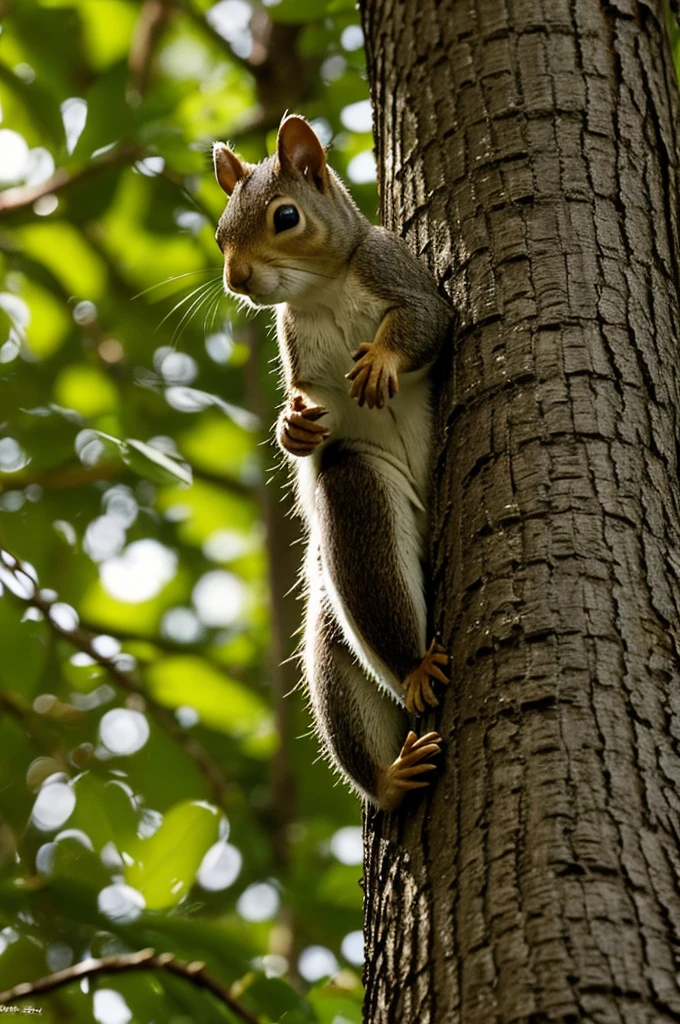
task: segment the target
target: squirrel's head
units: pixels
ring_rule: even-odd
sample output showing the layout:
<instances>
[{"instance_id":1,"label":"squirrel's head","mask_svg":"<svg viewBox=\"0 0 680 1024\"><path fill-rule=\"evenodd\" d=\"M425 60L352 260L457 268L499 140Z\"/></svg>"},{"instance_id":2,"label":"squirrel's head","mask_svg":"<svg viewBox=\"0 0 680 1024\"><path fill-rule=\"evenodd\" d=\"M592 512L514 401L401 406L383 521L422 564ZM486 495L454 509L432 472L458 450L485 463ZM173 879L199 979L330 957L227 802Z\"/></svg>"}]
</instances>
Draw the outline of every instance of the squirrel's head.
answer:
<instances>
[{"instance_id":1,"label":"squirrel's head","mask_svg":"<svg viewBox=\"0 0 680 1024\"><path fill-rule=\"evenodd\" d=\"M303 303L339 277L355 244L358 226L363 219L341 181L327 165L324 149L312 128L304 118L292 114L282 120L278 133L276 154L255 165L245 163L223 143L214 143L213 152L217 180L230 199L218 225L216 239L225 259L224 279L227 290L246 297L256 306L268 306L283 302Z\"/></svg>"}]
</instances>

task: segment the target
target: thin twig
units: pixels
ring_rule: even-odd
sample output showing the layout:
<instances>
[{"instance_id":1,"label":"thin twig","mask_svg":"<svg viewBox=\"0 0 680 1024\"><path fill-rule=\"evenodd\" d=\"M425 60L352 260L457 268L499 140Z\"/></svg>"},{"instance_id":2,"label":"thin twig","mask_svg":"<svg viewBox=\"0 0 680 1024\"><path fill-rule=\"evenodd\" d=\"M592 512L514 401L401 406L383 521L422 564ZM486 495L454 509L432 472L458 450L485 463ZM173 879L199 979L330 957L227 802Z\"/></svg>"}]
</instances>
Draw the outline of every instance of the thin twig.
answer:
<instances>
[{"instance_id":1,"label":"thin twig","mask_svg":"<svg viewBox=\"0 0 680 1024\"><path fill-rule=\"evenodd\" d=\"M111 460L98 463L93 466L84 466L79 463L69 463L56 469L32 472L22 471L4 476L0 474L0 495L8 491L21 490L35 483L46 490L62 490L74 488L97 482L108 482L118 478L125 479L135 475L124 463ZM254 487L235 478L229 478L221 474L191 466L192 476L196 479L212 484L239 497L255 498Z\"/></svg>"},{"instance_id":2,"label":"thin twig","mask_svg":"<svg viewBox=\"0 0 680 1024\"><path fill-rule=\"evenodd\" d=\"M258 1024L258 1018L232 997L228 989L216 978L205 970L205 964L200 961L188 962L177 959L170 953L157 954L153 948L147 948L135 953L113 955L96 959L89 959L34 981L19 984L8 990L0 993L0 1005L6 1005L51 991L87 977L100 974L121 973L136 970L160 970L169 972L212 994L230 1009L232 1013L247 1024Z\"/></svg>"},{"instance_id":3,"label":"thin twig","mask_svg":"<svg viewBox=\"0 0 680 1024\"><path fill-rule=\"evenodd\" d=\"M204 482L212 484L231 493L240 497L246 497L252 500L256 499L255 487L250 484L234 478L228 478L221 474L199 467L191 466L193 477Z\"/></svg>"},{"instance_id":4,"label":"thin twig","mask_svg":"<svg viewBox=\"0 0 680 1024\"><path fill-rule=\"evenodd\" d=\"M233 127L229 134L232 141L257 131L261 133L278 126L282 110L294 110L309 99L317 82L320 59L319 55L305 56L297 55L295 76L290 74L290 54L298 50L297 39L305 27L303 23L272 21L265 8L255 6L249 25L253 44L247 57L242 57L235 53L230 44L211 24L203 11L197 9L192 0L177 0L179 8L205 36L226 53L229 60L248 71L254 79L258 108L247 122Z\"/></svg>"},{"instance_id":5,"label":"thin twig","mask_svg":"<svg viewBox=\"0 0 680 1024\"><path fill-rule=\"evenodd\" d=\"M5 714L10 716L20 723L23 730L30 738L35 745L48 756L62 764L64 770L68 770L68 760L64 753L60 739L49 729L45 716L34 711L31 705L24 697L19 694L0 689L0 714ZM82 718L82 713L73 708L73 718L77 716Z\"/></svg>"},{"instance_id":6,"label":"thin twig","mask_svg":"<svg viewBox=\"0 0 680 1024\"><path fill-rule=\"evenodd\" d=\"M190 0L178 0L178 7L193 24L198 29L229 57L231 61L252 73L252 67L248 59L236 54L229 43L210 23L203 12L196 9Z\"/></svg>"},{"instance_id":7,"label":"thin twig","mask_svg":"<svg viewBox=\"0 0 680 1024\"><path fill-rule=\"evenodd\" d=\"M139 99L143 98L147 90L151 66L154 54L166 27L172 10L172 0L145 0L136 24L130 48L128 63L131 78L130 87Z\"/></svg>"},{"instance_id":8,"label":"thin twig","mask_svg":"<svg viewBox=\"0 0 680 1024\"><path fill-rule=\"evenodd\" d=\"M198 741L179 725L171 711L150 697L144 686L138 681L133 673L120 668L113 658L108 658L100 654L93 645L91 637L81 628L69 629L59 624L50 614L53 605L57 599L47 599L40 592L38 582L17 557L10 553L4 545L0 545L1 563L4 570L9 571L23 590L29 580L33 591L29 595L13 594L15 598L41 611L52 629L104 668L120 687L141 698L159 727L192 759L203 776L212 792L214 802L224 809L228 807L231 788L220 767L205 748Z\"/></svg>"},{"instance_id":9,"label":"thin twig","mask_svg":"<svg viewBox=\"0 0 680 1024\"><path fill-rule=\"evenodd\" d=\"M41 184L12 187L0 192L0 213L25 207L31 204L41 197L63 191L79 184L86 180L114 167L130 164L139 159L143 153L138 145L123 145L86 164L82 169L72 174L60 167L51 178Z\"/></svg>"},{"instance_id":10,"label":"thin twig","mask_svg":"<svg viewBox=\"0 0 680 1024\"><path fill-rule=\"evenodd\" d=\"M126 472L127 468L120 462L109 461L99 463L94 466L85 466L80 463L70 463L56 469L45 470L33 472L19 472L0 479L0 494L13 490L22 489L35 484L47 490L58 490L75 488L99 481L109 481Z\"/></svg>"},{"instance_id":11,"label":"thin twig","mask_svg":"<svg viewBox=\"0 0 680 1024\"><path fill-rule=\"evenodd\" d=\"M221 211L212 210L202 202L200 198L190 191L186 183L187 175L178 173L171 168L166 163L159 176L166 180L179 190L185 200L189 202L196 210L202 214L210 224L215 224ZM205 167L212 175L212 157L210 149L206 146L205 153Z\"/></svg>"}]
</instances>

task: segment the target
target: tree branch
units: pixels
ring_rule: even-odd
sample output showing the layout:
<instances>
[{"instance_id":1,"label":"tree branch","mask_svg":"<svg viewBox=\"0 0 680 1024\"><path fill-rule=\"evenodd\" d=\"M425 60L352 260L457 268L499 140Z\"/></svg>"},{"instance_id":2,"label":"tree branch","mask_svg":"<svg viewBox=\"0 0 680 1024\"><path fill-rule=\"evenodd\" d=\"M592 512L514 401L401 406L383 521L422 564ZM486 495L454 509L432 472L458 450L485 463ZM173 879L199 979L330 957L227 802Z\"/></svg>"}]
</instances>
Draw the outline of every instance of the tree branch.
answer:
<instances>
[{"instance_id":1,"label":"tree branch","mask_svg":"<svg viewBox=\"0 0 680 1024\"><path fill-rule=\"evenodd\" d=\"M19 472L0 479L0 494L17 489L23 489L32 484L36 484L48 490L60 490L80 487L92 482L103 481L109 481L119 476L124 472L129 472L122 462L108 461L99 463L93 466L85 466L79 463L68 464L54 469L44 470L31 473Z\"/></svg>"},{"instance_id":2,"label":"tree branch","mask_svg":"<svg viewBox=\"0 0 680 1024\"><path fill-rule=\"evenodd\" d=\"M298 37L306 25L302 23L290 23L272 20L264 8L254 8L249 27L252 35L252 50L246 58L235 54L230 44L210 23L203 12L198 10L191 0L178 0L178 8L215 44L226 53L230 61L245 69L253 76L259 109L248 121L236 127L230 134L233 142L235 135L241 137L257 131L262 133L277 127L283 110L296 110L311 97L316 87L318 71L321 60L319 55L303 56L296 54L296 75L290 74L290 53L297 53Z\"/></svg>"},{"instance_id":3,"label":"tree branch","mask_svg":"<svg viewBox=\"0 0 680 1024\"><path fill-rule=\"evenodd\" d=\"M75 186L107 170L132 163L141 157L142 151L138 145L127 144L116 148L87 164L80 170L70 175L64 168L59 168L51 178L41 184L12 187L0 192L0 213L12 210L20 209L31 204L43 196L63 191Z\"/></svg>"},{"instance_id":4,"label":"tree branch","mask_svg":"<svg viewBox=\"0 0 680 1024\"><path fill-rule=\"evenodd\" d=\"M220 49L224 52L231 61L252 73L253 69L248 59L237 55L233 50L229 42L212 26L203 13L195 8L190 0L178 0L178 8L192 23L196 27Z\"/></svg>"},{"instance_id":5,"label":"tree branch","mask_svg":"<svg viewBox=\"0 0 680 1024\"><path fill-rule=\"evenodd\" d=\"M212 484L229 492L240 497L245 497L255 501L256 495L256 491L254 486L243 482L235 478L228 478L221 474L202 468L190 464L193 477L204 482Z\"/></svg>"},{"instance_id":6,"label":"tree branch","mask_svg":"<svg viewBox=\"0 0 680 1024\"><path fill-rule=\"evenodd\" d=\"M39 609L52 629L104 668L122 689L141 698L156 723L194 762L209 786L215 803L224 809L228 808L230 787L220 767L205 748L198 741L179 725L171 711L150 697L144 686L136 679L133 673L121 669L113 659L101 655L93 646L91 637L81 628L70 630L54 620L50 613L58 598L49 600L42 596L37 580L18 558L10 553L5 546L0 544L0 563L13 577L23 590L30 585L31 593L26 595L11 593L14 597L29 606Z\"/></svg>"},{"instance_id":7,"label":"tree branch","mask_svg":"<svg viewBox=\"0 0 680 1024\"><path fill-rule=\"evenodd\" d=\"M93 482L114 480L118 478L125 479L136 475L122 462L111 460L98 463L92 466L85 466L79 463L70 463L54 469L31 472L20 471L6 476L0 475L0 495L9 491L23 489L32 484L37 484L47 490L62 490L84 486ZM228 478L221 474L195 467L191 465L193 478L213 484L239 497L255 498L255 488L235 478Z\"/></svg>"},{"instance_id":8,"label":"tree branch","mask_svg":"<svg viewBox=\"0 0 680 1024\"><path fill-rule=\"evenodd\" d=\"M232 997L228 989L216 978L205 970L205 965L202 961L188 962L177 959L170 953L157 954L152 947L130 954L120 954L94 959L89 959L34 981L19 984L10 989L0 993L0 1005L6 1005L51 991L87 977L100 974L122 973L137 970L161 970L182 978L197 987L209 991L231 1010L234 1015L247 1024L258 1024L258 1018Z\"/></svg>"},{"instance_id":9,"label":"tree branch","mask_svg":"<svg viewBox=\"0 0 680 1024\"><path fill-rule=\"evenodd\" d=\"M128 63L130 74L130 89L140 101L144 96L147 89L151 64L155 50L167 25L173 6L172 0L145 0L136 24L130 48Z\"/></svg>"}]
</instances>

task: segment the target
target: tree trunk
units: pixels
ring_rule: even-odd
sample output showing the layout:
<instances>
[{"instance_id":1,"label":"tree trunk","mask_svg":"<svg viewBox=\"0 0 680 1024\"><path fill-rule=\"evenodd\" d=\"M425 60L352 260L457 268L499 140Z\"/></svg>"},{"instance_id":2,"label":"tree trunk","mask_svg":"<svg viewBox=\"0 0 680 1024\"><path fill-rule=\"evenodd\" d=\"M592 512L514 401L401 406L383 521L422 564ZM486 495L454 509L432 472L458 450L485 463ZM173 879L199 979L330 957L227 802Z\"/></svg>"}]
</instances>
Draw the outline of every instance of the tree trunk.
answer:
<instances>
[{"instance_id":1,"label":"tree trunk","mask_svg":"<svg viewBox=\"0 0 680 1024\"><path fill-rule=\"evenodd\" d=\"M453 344L454 381L439 398L443 446L437 463L433 517L433 621L452 655L452 681L436 723L445 738L444 770L434 786L394 815L366 815L366 1022L377 1024L492 1024L593 1021L604 1024L680 1021L680 493L678 467L680 274L678 239L677 85L659 0L362 0L375 117L383 216L433 267L460 313Z\"/></svg>"}]
</instances>

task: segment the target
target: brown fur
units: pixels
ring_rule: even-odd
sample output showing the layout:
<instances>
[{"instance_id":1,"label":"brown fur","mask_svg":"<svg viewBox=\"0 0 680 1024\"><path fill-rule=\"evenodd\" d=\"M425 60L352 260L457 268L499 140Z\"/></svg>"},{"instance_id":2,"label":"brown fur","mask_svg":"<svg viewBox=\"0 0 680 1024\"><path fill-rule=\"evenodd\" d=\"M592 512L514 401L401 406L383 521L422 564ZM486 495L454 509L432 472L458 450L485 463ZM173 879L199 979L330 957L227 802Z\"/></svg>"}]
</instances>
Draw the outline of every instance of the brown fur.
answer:
<instances>
[{"instance_id":1,"label":"brown fur","mask_svg":"<svg viewBox=\"0 0 680 1024\"><path fill-rule=\"evenodd\" d=\"M215 234L224 256L226 286L257 305L277 305L279 345L287 395L277 428L278 443L298 467L299 504L311 531L306 567L309 597L304 649L307 686L317 731L331 760L364 796L389 810L397 807L406 791L426 785L421 775L434 769L429 759L438 751L439 736L409 734L405 698L415 679L429 704L435 699L430 680L446 681L441 672L435 677L427 647L427 621L422 560L426 546L431 430L428 366L440 351L452 314L427 270L395 236L369 223L327 162L324 149L305 120L294 116L282 120L275 154L252 167L220 143L215 146L216 174L230 199ZM294 206L293 220L282 224L276 213L283 206Z\"/></svg>"}]
</instances>

